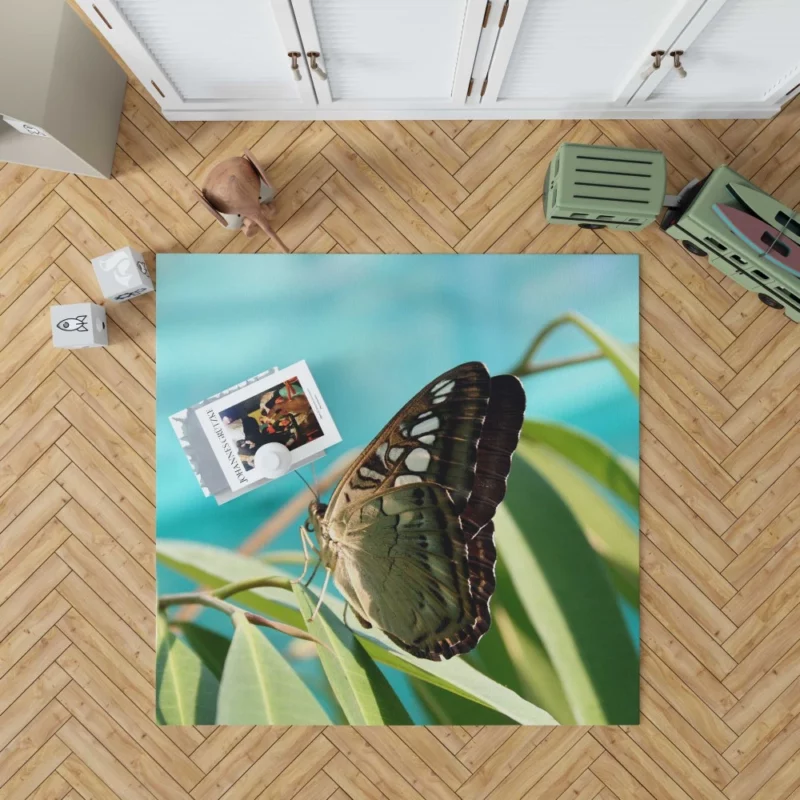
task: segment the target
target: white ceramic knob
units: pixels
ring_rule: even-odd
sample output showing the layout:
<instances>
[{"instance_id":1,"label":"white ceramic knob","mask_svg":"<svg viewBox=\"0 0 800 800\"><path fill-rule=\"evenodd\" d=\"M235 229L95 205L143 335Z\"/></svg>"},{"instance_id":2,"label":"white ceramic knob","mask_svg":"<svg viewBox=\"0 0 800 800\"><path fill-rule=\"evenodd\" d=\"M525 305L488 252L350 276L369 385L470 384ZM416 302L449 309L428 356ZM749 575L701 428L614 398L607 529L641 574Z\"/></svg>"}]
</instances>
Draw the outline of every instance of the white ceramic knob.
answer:
<instances>
[{"instance_id":1,"label":"white ceramic knob","mask_svg":"<svg viewBox=\"0 0 800 800\"><path fill-rule=\"evenodd\" d=\"M291 470L292 464L292 458L290 450L284 445L276 442L270 442L258 448L255 453L254 460L257 471L264 477L270 479L274 479L282 476L286 474Z\"/></svg>"}]
</instances>

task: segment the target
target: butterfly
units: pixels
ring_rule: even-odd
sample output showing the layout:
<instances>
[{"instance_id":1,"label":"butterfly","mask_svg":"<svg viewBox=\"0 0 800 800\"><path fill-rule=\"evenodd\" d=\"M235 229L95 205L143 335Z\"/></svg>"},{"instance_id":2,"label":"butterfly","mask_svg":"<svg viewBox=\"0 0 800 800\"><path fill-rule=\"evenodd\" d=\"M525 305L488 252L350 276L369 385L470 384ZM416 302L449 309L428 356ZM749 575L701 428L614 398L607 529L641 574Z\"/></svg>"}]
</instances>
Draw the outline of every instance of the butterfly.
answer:
<instances>
[{"instance_id":1,"label":"butterfly","mask_svg":"<svg viewBox=\"0 0 800 800\"><path fill-rule=\"evenodd\" d=\"M390 640L416 657L440 661L472 650L491 624L489 603L495 588L494 512L505 495L512 455L518 443L525 407L525 392L519 380L510 374L491 377L484 364L470 361L439 375L403 406L346 471L327 506L316 500L309 505L309 528L314 530L326 576L320 603L330 575L363 627L379 627Z\"/></svg>"}]
</instances>

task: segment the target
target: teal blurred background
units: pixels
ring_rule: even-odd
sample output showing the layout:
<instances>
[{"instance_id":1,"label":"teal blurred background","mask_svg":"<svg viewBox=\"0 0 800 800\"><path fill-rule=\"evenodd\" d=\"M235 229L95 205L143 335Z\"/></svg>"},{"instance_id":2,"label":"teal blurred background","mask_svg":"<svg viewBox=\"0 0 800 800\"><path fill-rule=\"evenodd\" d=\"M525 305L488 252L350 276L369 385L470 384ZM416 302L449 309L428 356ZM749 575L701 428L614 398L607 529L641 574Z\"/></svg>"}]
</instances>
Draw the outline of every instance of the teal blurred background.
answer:
<instances>
[{"instance_id":1,"label":"teal blurred background","mask_svg":"<svg viewBox=\"0 0 800 800\"><path fill-rule=\"evenodd\" d=\"M614 255L431 255L403 256L166 254L157 257L157 536L163 538L189 539L234 549L303 487L292 474L222 506L204 497L169 422L169 415L264 370L306 359L344 440L315 465L319 474L342 453L366 444L405 402L437 374L465 361L482 360L494 375L514 368L537 331L559 314L575 310L623 342L639 342L638 257ZM600 361L526 377L527 416L567 423L593 435L626 456L638 459L638 404L610 364ZM545 342L537 361L590 352L594 345L570 325L560 329ZM186 590L192 584L159 565L158 593ZM277 549L299 549L298 527L305 515L270 545ZM204 611L202 623L224 631L229 620ZM626 614L633 635L638 641L637 614Z\"/></svg>"}]
</instances>

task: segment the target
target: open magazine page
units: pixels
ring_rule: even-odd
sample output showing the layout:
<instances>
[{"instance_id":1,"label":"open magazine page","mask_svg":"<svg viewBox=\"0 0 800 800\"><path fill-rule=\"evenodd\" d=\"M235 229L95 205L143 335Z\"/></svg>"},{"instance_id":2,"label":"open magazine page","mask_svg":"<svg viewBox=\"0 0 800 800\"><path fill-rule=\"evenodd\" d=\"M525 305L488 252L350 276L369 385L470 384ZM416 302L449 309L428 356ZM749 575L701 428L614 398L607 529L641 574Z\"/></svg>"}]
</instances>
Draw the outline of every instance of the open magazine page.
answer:
<instances>
[{"instance_id":1,"label":"open magazine page","mask_svg":"<svg viewBox=\"0 0 800 800\"><path fill-rule=\"evenodd\" d=\"M216 399L226 396L271 374L278 372L278 367L276 366L194 404L170 416L170 422L204 494L208 496L216 496L223 491L230 493L230 487L226 477L212 450L211 444L208 440L194 410L206 405Z\"/></svg>"},{"instance_id":2,"label":"open magazine page","mask_svg":"<svg viewBox=\"0 0 800 800\"><path fill-rule=\"evenodd\" d=\"M256 466L255 454L259 447L272 442L277 442L287 447L292 454L292 469L342 440L305 361L301 361L223 396L195 409L195 414L231 489L237 491L265 478Z\"/></svg>"}]
</instances>

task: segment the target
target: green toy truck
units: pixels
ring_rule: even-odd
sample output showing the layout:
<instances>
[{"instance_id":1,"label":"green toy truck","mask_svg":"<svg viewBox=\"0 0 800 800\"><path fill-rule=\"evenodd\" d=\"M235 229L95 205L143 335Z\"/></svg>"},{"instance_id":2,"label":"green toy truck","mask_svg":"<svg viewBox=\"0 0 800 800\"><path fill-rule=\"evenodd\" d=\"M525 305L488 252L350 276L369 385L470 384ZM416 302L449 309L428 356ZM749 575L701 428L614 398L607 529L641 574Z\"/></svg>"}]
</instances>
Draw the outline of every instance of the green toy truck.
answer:
<instances>
[{"instance_id":1,"label":"green toy truck","mask_svg":"<svg viewBox=\"0 0 800 800\"><path fill-rule=\"evenodd\" d=\"M790 319L800 323L800 276L774 265L767 259L761 257L745 242L726 226L713 209L714 204L723 204L746 211L736 195L727 188L732 184L743 184L759 191L757 187L727 166L721 166L714 170L703 180L682 195L677 207L668 209L659 227L667 234L681 242L688 251L697 256L708 256L711 264L743 287L758 294L759 299L770 307L784 310Z\"/></svg>"},{"instance_id":2,"label":"green toy truck","mask_svg":"<svg viewBox=\"0 0 800 800\"><path fill-rule=\"evenodd\" d=\"M776 265L730 228L714 208L726 207L751 213L728 186L750 187L768 199L762 191L726 165L717 168L701 181L691 181L678 196L666 196L666 159L660 151L642 150L566 143L561 145L548 168L544 183L543 200L547 222L555 224L570 224L592 229L608 228L637 231L656 221L665 204L668 208L660 223L661 230L679 241L695 256L708 257L711 264L749 291L754 291L767 306L783 310L790 319L800 323L800 273ZM789 227L800 223L791 211L772 200L772 205L781 208L787 221L783 232L775 231L774 235L780 239ZM800 243L800 235L793 226L786 235L794 237L794 248Z\"/></svg>"}]
</instances>

